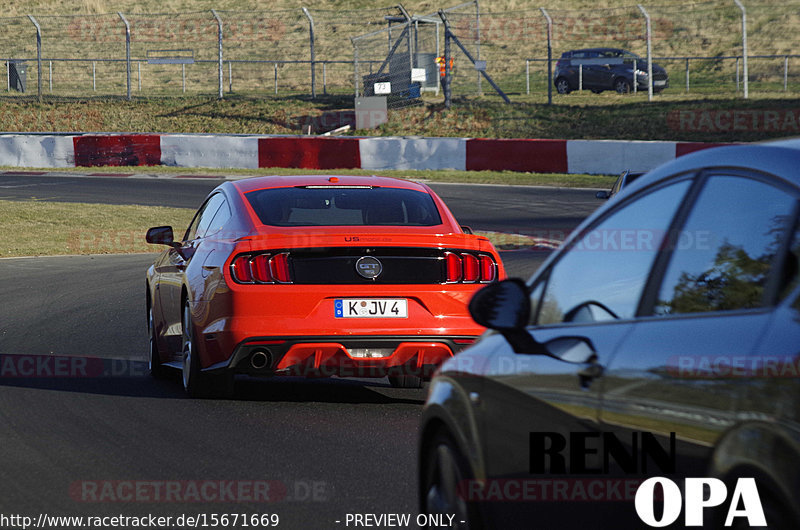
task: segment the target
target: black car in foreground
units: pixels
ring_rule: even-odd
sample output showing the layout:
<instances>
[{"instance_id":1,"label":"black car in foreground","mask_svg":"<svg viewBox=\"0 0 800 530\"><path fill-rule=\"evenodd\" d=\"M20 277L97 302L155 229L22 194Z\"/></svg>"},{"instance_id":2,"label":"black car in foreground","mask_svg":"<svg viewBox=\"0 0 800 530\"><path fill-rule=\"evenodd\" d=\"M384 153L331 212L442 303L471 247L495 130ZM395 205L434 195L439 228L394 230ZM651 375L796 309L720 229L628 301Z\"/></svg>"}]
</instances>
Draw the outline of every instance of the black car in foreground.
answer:
<instances>
[{"instance_id":1,"label":"black car in foreground","mask_svg":"<svg viewBox=\"0 0 800 530\"><path fill-rule=\"evenodd\" d=\"M606 90L614 90L618 93L623 94L633 91L635 82L637 90L648 91L648 60L623 49L609 48L592 48L564 52L556 64L554 75L554 84L558 93L567 94L580 88L590 90L595 93L600 93ZM652 69L654 92L660 92L669 86L668 74L664 68L654 63Z\"/></svg>"},{"instance_id":2,"label":"black car in foreground","mask_svg":"<svg viewBox=\"0 0 800 530\"><path fill-rule=\"evenodd\" d=\"M421 423L419 443L419 499L423 512L455 514L463 528L646 528L645 517L677 527L692 526L749 528L765 522L768 528L800 528L800 450L800 188L800 139L756 145L715 148L685 156L647 173L589 217L526 283L515 278L486 286L473 297L469 309L477 322L491 329L478 342L442 365L431 384ZM635 502L641 483L661 476L663 505L655 488Z\"/></svg>"}]
</instances>

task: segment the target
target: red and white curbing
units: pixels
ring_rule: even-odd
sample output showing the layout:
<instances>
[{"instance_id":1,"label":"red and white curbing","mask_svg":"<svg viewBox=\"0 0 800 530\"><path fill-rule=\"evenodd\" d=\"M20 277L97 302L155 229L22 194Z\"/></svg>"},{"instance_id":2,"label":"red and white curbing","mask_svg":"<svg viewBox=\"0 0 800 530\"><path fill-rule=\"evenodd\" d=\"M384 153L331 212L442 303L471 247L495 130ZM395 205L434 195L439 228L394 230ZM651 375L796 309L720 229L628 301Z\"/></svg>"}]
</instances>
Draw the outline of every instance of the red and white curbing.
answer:
<instances>
[{"instance_id":1,"label":"red and white curbing","mask_svg":"<svg viewBox=\"0 0 800 530\"><path fill-rule=\"evenodd\" d=\"M188 134L79 134L57 135L35 134L2 134L0 138L0 166L48 168L104 166L171 166L193 168L262 168L275 167L312 169L427 170L444 169L568 173L615 174L627 169L641 171L650 169L690 152L724 144L688 142L592 140L506 139L374 137L341 137L214 135Z\"/></svg>"}]
</instances>

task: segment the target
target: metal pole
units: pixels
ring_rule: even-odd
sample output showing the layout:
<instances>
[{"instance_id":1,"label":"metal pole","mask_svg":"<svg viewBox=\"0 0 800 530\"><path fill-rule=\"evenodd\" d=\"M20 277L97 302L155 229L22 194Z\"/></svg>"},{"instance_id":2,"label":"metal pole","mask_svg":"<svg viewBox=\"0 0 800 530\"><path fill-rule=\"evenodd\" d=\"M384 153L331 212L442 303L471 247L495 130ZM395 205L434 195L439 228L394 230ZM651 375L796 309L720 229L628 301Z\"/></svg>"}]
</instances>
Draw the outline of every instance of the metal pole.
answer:
<instances>
[{"instance_id":1,"label":"metal pole","mask_svg":"<svg viewBox=\"0 0 800 530\"><path fill-rule=\"evenodd\" d=\"M648 101L652 101L653 97L652 55L652 45L651 20L649 15L645 9L641 4L636 5L645 18L646 24L647 57L648 65Z\"/></svg>"},{"instance_id":2,"label":"metal pole","mask_svg":"<svg viewBox=\"0 0 800 530\"><path fill-rule=\"evenodd\" d=\"M552 86L553 82L552 77L552 19L544 8L539 8L545 18L547 23L547 78L548 100L548 105L552 105Z\"/></svg>"},{"instance_id":3,"label":"metal pole","mask_svg":"<svg viewBox=\"0 0 800 530\"><path fill-rule=\"evenodd\" d=\"M308 10L302 6L302 10L306 16L309 22L310 55L311 57L311 91L312 99L316 99L315 76L315 41L314 22L312 17Z\"/></svg>"},{"instance_id":4,"label":"metal pole","mask_svg":"<svg viewBox=\"0 0 800 530\"><path fill-rule=\"evenodd\" d=\"M10 92L10 61L6 61L7 84L7 92Z\"/></svg>"},{"instance_id":5,"label":"metal pole","mask_svg":"<svg viewBox=\"0 0 800 530\"><path fill-rule=\"evenodd\" d=\"M742 13L742 33L743 65L744 87L744 99L749 99L749 86L748 63L747 27L746 26L746 11L745 7L740 0L734 0L734 2L741 11Z\"/></svg>"},{"instance_id":6,"label":"metal pole","mask_svg":"<svg viewBox=\"0 0 800 530\"><path fill-rule=\"evenodd\" d=\"M28 17L34 25L36 29L37 37L37 71L38 99L40 103L42 99L42 71L41 48L41 29L38 23L34 17L28 14Z\"/></svg>"},{"instance_id":7,"label":"metal pole","mask_svg":"<svg viewBox=\"0 0 800 530\"><path fill-rule=\"evenodd\" d=\"M479 0L475 0L476 12L476 57L479 61L481 56L480 50L481 46L480 25L480 7ZM480 72L476 72L477 78L477 90L479 96L483 95L482 90L482 76Z\"/></svg>"},{"instance_id":8,"label":"metal pole","mask_svg":"<svg viewBox=\"0 0 800 530\"><path fill-rule=\"evenodd\" d=\"M323 94L327 96L327 63L323 61Z\"/></svg>"},{"instance_id":9,"label":"metal pole","mask_svg":"<svg viewBox=\"0 0 800 530\"><path fill-rule=\"evenodd\" d=\"M92 69L93 87L93 91L96 91L96 62L92 60Z\"/></svg>"},{"instance_id":10,"label":"metal pole","mask_svg":"<svg viewBox=\"0 0 800 530\"><path fill-rule=\"evenodd\" d=\"M638 69L638 61L634 59L633 64L633 93L636 94L638 93L638 80L637 73L636 73Z\"/></svg>"},{"instance_id":11,"label":"metal pole","mask_svg":"<svg viewBox=\"0 0 800 530\"><path fill-rule=\"evenodd\" d=\"M229 93L232 93L232 64L230 60L228 63L229 69L228 67L229 73L228 71L229 77Z\"/></svg>"},{"instance_id":12,"label":"metal pole","mask_svg":"<svg viewBox=\"0 0 800 530\"><path fill-rule=\"evenodd\" d=\"M138 86L138 91L141 92L142 88L141 66L141 61L137 61L137 66L138 72L137 76Z\"/></svg>"},{"instance_id":13,"label":"metal pole","mask_svg":"<svg viewBox=\"0 0 800 530\"><path fill-rule=\"evenodd\" d=\"M579 80L578 86L578 90L579 92L583 90L583 73L582 64L579 64L579 75L578 82Z\"/></svg>"},{"instance_id":14,"label":"metal pole","mask_svg":"<svg viewBox=\"0 0 800 530\"><path fill-rule=\"evenodd\" d=\"M126 54L126 62L127 96L127 100L131 101L131 66L130 43L130 27L129 23L124 15L120 12L117 13L125 25Z\"/></svg>"},{"instance_id":15,"label":"metal pole","mask_svg":"<svg viewBox=\"0 0 800 530\"><path fill-rule=\"evenodd\" d=\"M529 95L530 93L530 60L526 58L526 94Z\"/></svg>"},{"instance_id":16,"label":"metal pole","mask_svg":"<svg viewBox=\"0 0 800 530\"><path fill-rule=\"evenodd\" d=\"M440 22L437 21L435 25L436 35L436 52L435 57L437 58L441 56L440 39ZM437 79L435 91L435 95L438 97L439 93L440 85L438 78ZM436 71L436 75L439 75L437 67Z\"/></svg>"},{"instance_id":17,"label":"metal pole","mask_svg":"<svg viewBox=\"0 0 800 530\"><path fill-rule=\"evenodd\" d=\"M445 24L444 58L445 64L444 90L445 106L447 109L451 108L451 75L450 66L451 52L450 31L446 22Z\"/></svg>"},{"instance_id":18,"label":"metal pole","mask_svg":"<svg viewBox=\"0 0 800 530\"><path fill-rule=\"evenodd\" d=\"M185 93L186 91L186 79L185 64L181 64L182 68L182 92Z\"/></svg>"},{"instance_id":19,"label":"metal pole","mask_svg":"<svg viewBox=\"0 0 800 530\"><path fill-rule=\"evenodd\" d=\"M406 38L409 56L409 71L412 71L415 65L413 57L414 55L414 51L412 48L412 40L411 35L412 23L412 19L410 15L406 10L402 4L398 4L397 6L406 20L407 30L406 34ZM410 78L409 81L410 84Z\"/></svg>"},{"instance_id":20,"label":"metal pole","mask_svg":"<svg viewBox=\"0 0 800 530\"><path fill-rule=\"evenodd\" d=\"M736 59L736 89L737 93L739 92L740 88L740 59L738 56Z\"/></svg>"},{"instance_id":21,"label":"metal pole","mask_svg":"<svg viewBox=\"0 0 800 530\"><path fill-rule=\"evenodd\" d=\"M278 66L277 62L274 63L274 75L275 95L279 94L278 93Z\"/></svg>"},{"instance_id":22,"label":"metal pole","mask_svg":"<svg viewBox=\"0 0 800 530\"><path fill-rule=\"evenodd\" d=\"M359 83L358 60L358 48L357 44L355 40L351 38L351 42L354 48L353 63L354 81L354 85L355 97L358 98L359 96Z\"/></svg>"},{"instance_id":23,"label":"metal pole","mask_svg":"<svg viewBox=\"0 0 800 530\"><path fill-rule=\"evenodd\" d=\"M788 56L784 56L784 92L788 92L788 60L789 60Z\"/></svg>"},{"instance_id":24,"label":"metal pole","mask_svg":"<svg viewBox=\"0 0 800 530\"><path fill-rule=\"evenodd\" d=\"M53 86L53 82L52 75L53 77L52 66L52 60L50 60L49 63L49 92L52 93Z\"/></svg>"},{"instance_id":25,"label":"metal pole","mask_svg":"<svg viewBox=\"0 0 800 530\"><path fill-rule=\"evenodd\" d=\"M686 93L688 94L690 91L690 71L689 60L687 57L685 60L685 75Z\"/></svg>"},{"instance_id":26,"label":"metal pole","mask_svg":"<svg viewBox=\"0 0 800 530\"><path fill-rule=\"evenodd\" d=\"M215 9L211 9L212 14L216 20L218 25L218 99L223 99L223 85L224 81L223 76L223 23L221 18L218 14Z\"/></svg>"}]
</instances>

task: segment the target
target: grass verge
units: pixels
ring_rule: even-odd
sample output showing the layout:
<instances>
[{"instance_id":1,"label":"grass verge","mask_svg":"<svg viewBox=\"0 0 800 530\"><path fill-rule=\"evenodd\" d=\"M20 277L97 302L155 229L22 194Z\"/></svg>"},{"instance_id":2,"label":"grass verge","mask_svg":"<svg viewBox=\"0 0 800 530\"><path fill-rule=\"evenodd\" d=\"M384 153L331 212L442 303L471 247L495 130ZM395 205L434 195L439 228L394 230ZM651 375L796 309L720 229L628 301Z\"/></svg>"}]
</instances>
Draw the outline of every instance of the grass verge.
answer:
<instances>
[{"instance_id":1,"label":"grass verge","mask_svg":"<svg viewBox=\"0 0 800 530\"><path fill-rule=\"evenodd\" d=\"M116 205L30 201L14 201L0 200L0 257L64 255L75 254L111 254L161 251L163 247L148 244L143 240L147 228L156 225L171 225L179 232L189 224L194 213L193 209L172 208L134 205Z\"/></svg>"},{"instance_id":2,"label":"grass verge","mask_svg":"<svg viewBox=\"0 0 800 530\"><path fill-rule=\"evenodd\" d=\"M118 205L33 201L16 201L0 200L0 257L71 255L80 254L115 254L157 252L163 250L163 246L146 244L144 238L147 228L157 225L172 225L178 238L188 225L194 213L194 209L131 205ZM532 237L494 232L478 232L490 239L499 249L506 250L534 246L539 242Z\"/></svg>"}]
</instances>

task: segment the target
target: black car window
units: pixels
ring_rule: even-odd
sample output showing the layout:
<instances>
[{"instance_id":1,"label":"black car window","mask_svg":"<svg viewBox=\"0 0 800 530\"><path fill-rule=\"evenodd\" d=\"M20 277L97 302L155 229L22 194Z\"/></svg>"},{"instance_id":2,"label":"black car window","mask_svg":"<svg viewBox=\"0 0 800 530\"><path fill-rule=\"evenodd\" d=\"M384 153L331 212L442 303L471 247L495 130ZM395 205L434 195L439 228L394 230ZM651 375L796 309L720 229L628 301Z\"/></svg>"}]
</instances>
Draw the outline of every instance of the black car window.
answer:
<instances>
[{"instance_id":1,"label":"black car window","mask_svg":"<svg viewBox=\"0 0 800 530\"><path fill-rule=\"evenodd\" d=\"M733 176L713 176L708 179L692 209L681 232L663 278L654 310L655 315L663 315L758 308L765 305L765 289L778 251L785 235L795 202L794 198L780 189L758 180Z\"/></svg>"},{"instance_id":2,"label":"black car window","mask_svg":"<svg viewBox=\"0 0 800 530\"><path fill-rule=\"evenodd\" d=\"M224 201L224 196L220 193L216 193L208 199L204 205L199 210L186 233L185 241L189 241L203 237L207 228L220 206Z\"/></svg>"},{"instance_id":3,"label":"black car window","mask_svg":"<svg viewBox=\"0 0 800 530\"><path fill-rule=\"evenodd\" d=\"M537 323L543 325L567 322L582 322L633 318L652 265L673 217L689 187L690 181L684 180L645 194L623 204L578 239L552 268L539 311Z\"/></svg>"},{"instance_id":4,"label":"black car window","mask_svg":"<svg viewBox=\"0 0 800 530\"><path fill-rule=\"evenodd\" d=\"M258 190L247 193L247 198L263 224L283 227L298 226L433 226L443 223L432 197L427 193L414 190L394 188L330 186L308 187L281 188Z\"/></svg>"}]
</instances>

